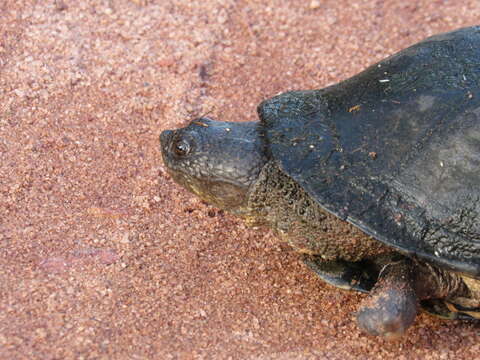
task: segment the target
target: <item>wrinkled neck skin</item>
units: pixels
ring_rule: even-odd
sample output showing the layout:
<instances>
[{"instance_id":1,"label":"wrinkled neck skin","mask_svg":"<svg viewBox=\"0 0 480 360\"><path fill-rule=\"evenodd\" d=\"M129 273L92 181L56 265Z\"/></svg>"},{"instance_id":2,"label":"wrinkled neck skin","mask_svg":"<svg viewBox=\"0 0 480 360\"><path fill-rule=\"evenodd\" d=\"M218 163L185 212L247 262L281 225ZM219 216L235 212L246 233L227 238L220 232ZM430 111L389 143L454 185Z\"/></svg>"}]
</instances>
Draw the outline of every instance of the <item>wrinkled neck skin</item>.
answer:
<instances>
[{"instance_id":1,"label":"wrinkled neck skin","mask_svg":"<svg viewBox=\"0 0 480 360\"><path fill-rule=\"evenodd\" d=\"M249 190L258 178L260 172L267 161L264 140L258 122L236 123L214 121L207 118L202 118L191 122L187 127L171 131L164 131L161 135L161 145L163 159L169 173L176 182L208 203L244 218L249 218L248 201ZM189 153L185 155L179 155L177 150L178 144L189 149Z\"/></svg>"}]
</instances>

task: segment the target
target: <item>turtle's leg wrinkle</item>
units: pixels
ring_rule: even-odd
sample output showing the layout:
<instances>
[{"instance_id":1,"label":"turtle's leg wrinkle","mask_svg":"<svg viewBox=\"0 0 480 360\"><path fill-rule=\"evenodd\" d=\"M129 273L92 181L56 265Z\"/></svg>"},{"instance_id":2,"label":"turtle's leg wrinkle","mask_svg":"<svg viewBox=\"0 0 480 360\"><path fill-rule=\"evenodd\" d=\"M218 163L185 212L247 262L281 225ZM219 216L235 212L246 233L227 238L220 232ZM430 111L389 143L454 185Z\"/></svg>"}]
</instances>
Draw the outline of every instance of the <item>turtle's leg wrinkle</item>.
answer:
<instances>
[{"instance_id":1,"label":"turtle's leg wrinkle","mask_svg":"<svg viewBox=\"0 0 480 360\"><path fill-rule=\"evenodd\" d=\"M380 272L378 280L367 299L362 304L357 315L357 320L360 327L370 334L383 336L390 339L398 338L412 325L418 312L420 300L431 299L446 299L467 294L469 290L459 276L443 270L427 263L417 261L407 258L403 258L397 261L390 261Z\"/></svg>"}]
</instances>

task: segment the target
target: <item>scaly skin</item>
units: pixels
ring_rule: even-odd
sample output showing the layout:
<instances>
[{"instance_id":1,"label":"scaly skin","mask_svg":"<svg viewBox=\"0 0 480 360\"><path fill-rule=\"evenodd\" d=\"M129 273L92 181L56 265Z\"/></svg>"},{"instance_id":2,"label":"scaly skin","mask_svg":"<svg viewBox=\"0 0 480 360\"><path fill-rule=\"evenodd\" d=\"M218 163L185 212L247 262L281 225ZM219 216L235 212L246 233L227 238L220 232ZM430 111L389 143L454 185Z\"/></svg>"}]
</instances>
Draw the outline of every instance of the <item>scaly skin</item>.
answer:
<instances>
[{"instance_id":1,"label":"scaly skin","mask_svg":"<svg viewBox=\"0 0 480 360\"><path fill-rule=\"evenodd\" d=\"M169 172L175 181L209 203L243 217L250 224L271 226L278 236L300 252L316 256L321 261L346 261L345 264L363 261L370 262L373 269L382 265L382 269L372 270L371 278L379 277L373 289L355 288L362 291L371 291L371 296L365 300L358 313L358 321L361 328L373 335L381 335L387 338L399 338L413 322L423 299L445 299L447 311L459 311L456 306L470 305L463 313L471 316L478 314L479 300L477 296L478 280L468 278L467 285L460 276L424 262L413 261L401 255L396 255L392 249L371 238L352 225L325 212L304 190L279 168L275 161L270 159L258 123L232 123L216 122L209 119L197 119L185 128L173 131L164 131L161 136L161 145L163 158ZM342 283L343 272L332 276L337 287L349 288L349 283Z\"/></svg>"}]
</instances>

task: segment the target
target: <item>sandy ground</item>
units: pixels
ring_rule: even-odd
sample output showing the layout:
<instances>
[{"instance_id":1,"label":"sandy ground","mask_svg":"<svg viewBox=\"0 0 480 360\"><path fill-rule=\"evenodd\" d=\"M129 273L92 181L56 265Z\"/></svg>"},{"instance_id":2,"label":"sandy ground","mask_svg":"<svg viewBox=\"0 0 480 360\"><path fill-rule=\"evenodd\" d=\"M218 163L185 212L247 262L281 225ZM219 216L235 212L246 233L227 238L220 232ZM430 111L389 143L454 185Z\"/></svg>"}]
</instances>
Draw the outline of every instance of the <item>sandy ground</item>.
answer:
<instances>
[{"instance_id":1,"label":"sandy ground","mask_svg":"<svg viewBox=\"0 0 480 360\"><path fill-rule=\"evenodd\" d=\"M391 343L359 333L352 317L363 295L340 291L322 283L299 260L298 256L280 243L266 230L247 229L240 221L201 202L174 184L164 170L158 147L158 135L163 129L183 126L191 119L204 113L221 120L244 121L256 118L255 107L262 100L285 90L319 88L351 76L368 65L431 34L477 23L480 13L480 1L367 1L195 0L191 1L75 0L3 0L0 5L0 359L473 359L480 357L480 325L445 321L421 315L403 340Z\"/></svg>"}]
</instances>

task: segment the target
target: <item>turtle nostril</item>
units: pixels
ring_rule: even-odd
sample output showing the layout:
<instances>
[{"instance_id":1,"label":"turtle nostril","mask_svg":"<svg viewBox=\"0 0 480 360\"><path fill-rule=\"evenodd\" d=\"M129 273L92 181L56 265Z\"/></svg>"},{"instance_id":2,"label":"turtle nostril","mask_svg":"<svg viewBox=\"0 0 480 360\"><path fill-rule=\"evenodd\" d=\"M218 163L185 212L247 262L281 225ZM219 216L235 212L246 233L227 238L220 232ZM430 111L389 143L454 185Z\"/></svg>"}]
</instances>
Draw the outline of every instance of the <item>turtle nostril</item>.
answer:
<instances>
[{"instance_id":1,"label":"turtle nostril","mask_svg":"<svg viewBox=\"0 0 480 360\"><path fill-rule=\"evenodd\" d=\"M168 141L169 138L170 140L171 134L174 132L171 130L164 130L160 135L160 143L162 148L166 146Z\"/></svg>"}]
</instances>

